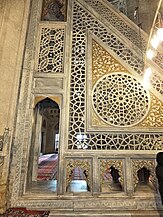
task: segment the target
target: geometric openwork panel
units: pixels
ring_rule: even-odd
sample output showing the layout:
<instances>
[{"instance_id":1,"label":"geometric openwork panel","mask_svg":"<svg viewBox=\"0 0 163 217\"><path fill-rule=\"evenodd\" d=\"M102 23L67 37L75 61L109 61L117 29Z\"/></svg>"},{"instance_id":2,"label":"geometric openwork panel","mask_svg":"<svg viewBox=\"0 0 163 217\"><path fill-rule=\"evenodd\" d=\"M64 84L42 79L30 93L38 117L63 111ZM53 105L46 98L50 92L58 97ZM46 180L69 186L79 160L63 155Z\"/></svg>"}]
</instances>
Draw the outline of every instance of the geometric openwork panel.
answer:
<instances>
[{"instance_id":1,"label":"geometric openwork panel","mask_svg":"<svg viewBox=\"0 0 163 217\"><path fill-rule=\"evenodd\" d=\"M141 48L145 51L147 44L147 38L143 38L140 39L140 33L136 30L138 29L134 28L126 22L125 23L125 19L122 19L116 11L109 7L106 7L106 2L97 0L83 0L96 11L96 13L100 14L100 16L104 17L107 21L110 26L112 26L123 35L128 39L135 45L136 45L139 49L141 45ZM124 5L126 4L124 0L107 0L112 4L113 4L119 8L119 10L122 6L121 2L124 1L123 4L123 6L127 7ZM144 37L143 36L142 34L141 37Z\"/></svg>"},{"instance_id":2,"label":"geometric openwork panel","mask_svg":"<svg viewBox=\"0 0 163 217\"><path fill-rule=\"evenodd\" d=\"M103 48L103 46L98 43L94 40L92 40L92 47L90 47L90 50L92 50L92 84L89 81L88 86L89 87L90 86L89 94L87 95L92 96L92 90L95 84L97 84L100 79L102 79L102 77L112 73L116 74L127 73L128 76L132 76L128 70L123 66L121 62L111 55L110 52ZM155 96L150 92L150 103L150 107L148 113L144 119L133 126L138 129L142 129L147 128L152 130L158 128L161 130L163 127L163 102L162 102ZM91 107L90 112L91 122L87 121L88 125L87 129L97 128L98 127L101 129L110 127L110 129L113 129L113 125L111 125L111 122L109 127L109 122L106 122L102 119L100 117L97 113L97 111L95 114L95 109L93 110L92 106L93 105L88 102L93 101L92 100L91 96L88 101L87 111ZM131 90L129 95L127 91L126 90L127 87L126 84L122 85L121 86L122 89L120 94L124 93L124 99L127 100L126 98L130 97L130 94L134 91L132 90ZM140 99L141 98L137 97L134 99L133 97L133 103L136 104L136 101ZM132 106L128 107L124 102L123 107L127 107L127 111L128 113L128 108L132 108L130 107ZM119 107L119 102L116 104L115 102L115 107ZM118 96L116 93L115 99L113 99L113 104L115 100ZM140 92L139 92L135 94L139 96L141 96ZM100 99L100 103L102 103L103 99L99 97ZM141 90L149 93L149 92L144 89ZM124 101L125 100L121 100L121 106ZM123 116L121 113L121 120ZM114 85L113 85L113 89L115 90ZM132 126L133 128L132 124L127 126ZM113 91L111 87L111 90L108 91ZM129 101L127 103L129 106ZM111 107L113 105L108 105ZM110 84L108 85L111 85L111 81ZM116 86L118 83L117 81ZM99 95L102 96L102 94ZM107 98L107 96L104 97ZM115 94L114 92L113 95Z\"/></svg>"},{"instance_id":3,"label":"geometric openwork panel","mask_svg":"<svg viewBox=\"0 0 163 217\"><path fill-rule=\"evenodd\" d=\"M143 86L131 75L124 73L111 73L100 78L94 86L92 95L93 106L96 113L103 121L114 126L120 126L118 127L128 126L132 126L140 122L145 117L148 112L149 106L149 95L146 90L144 90Z\"/></svg>"},{"instance_id":4,"label":"geometric openwork panel","mask_svg":"<svg viewBox=\"0 0 163 217\"><path fill-rule=\"evenodd\" d=\"M109 25L111 25L112 26L127 38L135 45L139 48L141 48L143 52L145 52L147 45L147 40L148 40L146 35L141 34L141 41L140 38L140 34L137 30L136 28L131 27L131 25L126 22L122 19L116 11L111 9L110 7L106 7L106 2L104 2L97 0L85 0L93 9L108 21ZM107 0L110 2L114 5L122 12L126 14L126 12L125 10L127 9L125 0ZM163 56L161 53L157 52L157 56L153 59L156 63L158 65L163 69Z\"/></svg>"},{"instance_id":5,"label":"geometric openwork panel","mask_svg":"<svg viewBox=\"0 0 163 217\"><path fill-rule=\"evenodd\" d=\"M46 28L42 28L41 35L40 47L39 51L38 70L39 72L46 73L63 73L63 60L64 40L64 29Z\"/></svg>"},{"instance_id":6,"label":"geometric openwork panel","mask_svg":"<svg viewBox=\"0 0 163 217\"><path fill-rule=\"evenodd\" d=\"M85 0L93 9L103 17L108 20L109 28L107 29L102 25L96 21L91 19L92 18L90 14L89 14L80 7L81 8L80 10L78 6L78 11L80 11L81 15L81 19L82 24L88 25L88 29L101 40L107 45L122 59L141 76L143 75L143 68L144 64L140 55L134 54L132 50L128 47L126 43L125 43L120 40L121 36L118 39L114 34L109 33L110 29L112 29L112 33L115 31L114 28L118 30L120 34L122 34L131 41L139 48L143 46L143 50L147 49L146 48L146 43L143 39L142 44L141 46L140 42L140 38L139 34L124 21L115 13L103 4L102 1L94 0ZM151 83L155 90L156 89L162 96L163 94L163 80L160 74L153 72L150 79L151 79ZM79 22L80 17L76 17L78 18L78 25L80 21ZM86 15L88 19L83 19L83 17L86 17Z\"/></svg>"},{"instance_id":7,"label":"geometric openwork panel","mask_svg":"<svg viewBox=\"0 0 163 217\"><path fill-rule=\"evenodd\" d=\"M123 40L115 35L113 30L109 29L100 22L77 1L73 1L73 8L72 31L71 65L70 92L69 117L68 149L101 150L162 150L162 145L163 137L162 133L155 132L151 133L144 131L140 133L137 130L125 132L124 129L128 121L124 121L122 128L123 133L119 132L118 129L121 122L114 123L114 128L118 128L116 132L106 130L99 133L97 130L91 130L87 131L86 121L87 121L86 111L87 85L86 87L87 79L87 75L88 71L86 66L89 54L87 48L87 36L93 36L93 38L97 38L105 46L121 61L129 66L140 76L142 76L142 68L143 64L140 56L133 52ZM140 88L140 95L144 104L142 106L140 98L138 101L140 108L145 108L139 117L132 122L129 118L130 122L129 129L132 124L135 124L145 117L148 110L149 102L149 98L147 92L143 92L142 88ZM154 77L157 79L152 82L154 89L158 80L162 82L160 78ZM101 74L102 76L96 80L94 84L103 76L107 74ZM132 95L131 100L136 94L136 90ZM159 87L159 93L163 90ZM129 83L126 78L127 86ZM114 71L110 71L107 75ZM132 111L132 107L128 110ZM133 82L136 86L136 81ZM122 70L118 71L122 73Z\"/></svg>"}]
</instances>

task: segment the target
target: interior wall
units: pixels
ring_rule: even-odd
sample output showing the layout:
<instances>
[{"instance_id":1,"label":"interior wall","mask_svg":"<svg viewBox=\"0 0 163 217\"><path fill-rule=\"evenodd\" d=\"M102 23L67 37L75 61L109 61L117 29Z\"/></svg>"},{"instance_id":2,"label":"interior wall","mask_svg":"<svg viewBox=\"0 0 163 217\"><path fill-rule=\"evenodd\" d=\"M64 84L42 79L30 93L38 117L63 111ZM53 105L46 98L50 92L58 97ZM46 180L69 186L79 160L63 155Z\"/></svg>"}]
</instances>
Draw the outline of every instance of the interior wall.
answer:
<instances>
[{"instance_id":1,"label":"interior wall","mask_svg":"<svg viewBox=\"0 0 163 217\"><path fill-rule=\"evenodd\" d=\"M31 2L26 0L2 0L0 6L0 78L1 76L0 83L0 105L1 103L0 110L0 118L1 122L0 127L0 135L4 133L4 128L7 127L12 128L12 123L14 118L15 112L15 108L17 99L17 95L21 66L23 55L24 45L28 18L27 7L26 2Z\"/></svg>"},{"instance_id":2,"label":"interior wall","mask_svg":"<svg viewBox=\"0 0 163 217\"><path fill-rule=\"evenodd\" d=\"M29 12L30 0L1 0L0 3L0 79L0 128L0 135L3 134L6 127L9 127L11 136L14 129L14 121L16 114L16 110L20 79L22 62L25 43ZM0 151L0 213L3 213L6 208L7 196L7 188L9 167L10 157L10 144L8 141Z\"/></svg>"}]
</instances>

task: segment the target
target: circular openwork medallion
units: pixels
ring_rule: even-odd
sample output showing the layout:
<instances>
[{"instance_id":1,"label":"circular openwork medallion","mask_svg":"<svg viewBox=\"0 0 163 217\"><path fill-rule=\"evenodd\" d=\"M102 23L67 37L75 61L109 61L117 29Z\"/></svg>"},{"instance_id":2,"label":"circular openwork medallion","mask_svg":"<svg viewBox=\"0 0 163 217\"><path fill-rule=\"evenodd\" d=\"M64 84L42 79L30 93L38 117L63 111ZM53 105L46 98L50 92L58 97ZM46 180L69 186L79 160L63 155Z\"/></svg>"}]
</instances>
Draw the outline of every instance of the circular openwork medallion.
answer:
<instances>
[{"instance_id":1,"label":"circular openwork medallion","mask_svg":"<svg viewBox=\"0 0 163 217\"><path fill-rule=\"evenodd\" d=\"M148 92L143 87L140 82L137 81L131 74L121 73L114 73L108 74L102 77L98 80L94 86L92 96L92 103L95 111L98 116L104 121L109 124L120 127L125 127L132 126L137 124L144 119L147 114L149 110L150 102L150 97Z\"/></svg>"}]
</instances>

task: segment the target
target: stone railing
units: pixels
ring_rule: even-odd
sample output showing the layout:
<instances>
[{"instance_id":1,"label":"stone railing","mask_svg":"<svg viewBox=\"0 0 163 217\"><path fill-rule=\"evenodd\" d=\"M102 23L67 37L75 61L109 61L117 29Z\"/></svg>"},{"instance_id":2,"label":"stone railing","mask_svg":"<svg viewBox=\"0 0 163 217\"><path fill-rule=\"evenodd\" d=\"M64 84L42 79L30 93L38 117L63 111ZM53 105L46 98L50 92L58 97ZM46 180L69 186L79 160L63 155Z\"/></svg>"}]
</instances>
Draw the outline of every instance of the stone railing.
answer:
<instances>
[{"instance_id":1,"label":"stone railing","mask_svg":"<svg viewBox=\"0 0 163 217\"><path fill-rule=\"evenodd\" d=\"M147 45L148 39L148 35L142 30L126 16L113 8L112 4L105 0L84 0L83 2L84 4L88 4L101 18L106 20L105 24L107 24L107 23L124 36L133 44L142 50L145 51Z\"/></svg>"},{"instance_id":2,"label":"stone railing","mask_svg":"<svg viewBox=\"0 0 163 217\"><path fill-rule=\"evenodd\" d=\"M132 47L137 50L139 50L143 53L141 57L145 56L146 48L147 50L148 40L148 35L133 22L126 16L113 8L112 4L110 3L106 0L83 0L83 5L84 5L88 4L95 12L98 17L104 21L105 19L105 23L107 26L107 22L111 26L122 35L125 36L126 39L132 43ZM163 63L162 54L158 53L157 52L157 56L154 58L153 62L158 65L162 70L163 68Z\"/></svg>"}]
</instances>

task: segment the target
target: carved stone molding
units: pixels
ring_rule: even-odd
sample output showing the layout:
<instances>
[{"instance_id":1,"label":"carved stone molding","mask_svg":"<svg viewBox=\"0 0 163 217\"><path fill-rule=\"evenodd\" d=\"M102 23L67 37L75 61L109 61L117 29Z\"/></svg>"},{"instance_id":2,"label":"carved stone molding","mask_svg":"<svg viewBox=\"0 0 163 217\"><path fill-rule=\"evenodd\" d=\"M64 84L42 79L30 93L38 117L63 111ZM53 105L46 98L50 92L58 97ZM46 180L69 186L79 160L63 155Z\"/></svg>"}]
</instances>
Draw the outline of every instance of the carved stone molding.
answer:
<instances>
[{"instance_id":1,"label":"carved stone molding","mask_svg":"<svg viewBox=\"0 0 163 217\"><path fill-rule=\"evenodd\" d=\"M0 155L0 167L3 165L4 161L4 157L1 157Z\"/></svg>"},{"instance_id":2,"label":"carved stone molding","mask_svg":"<svg viewBox=\"0 0 163 217\"><path fill-rule=\"evenodd\" d=\"M53 201L48 200L44 201L39 199L37 200L23 200L19 201L17 205L20 207L26 207L30 209L45 209L49 210L53 208L52 207L58 210L63 210L71 209L75 211L76 210L89 210L87 209L96 210L104 210L102 209L109 210L138 210L136 211L143 210L157 210L158 208L162 208L162 206L160 200L150 199L143 198L139 199L131 198L119 198L116 197L112 198L104 198L106 199L98 198L92 198L82 199L76 198L70 201L71 200L66 200L62 199Z\"/></svg>"},{"instance_id":3,"label":"carved stone molding","mask_svg":"<svg viewBox=\"0 0 163 217\"><path fill-rule=\"evenodd\" d=\"M30 16L28 32L26 43L26 47L24 59L22 76L20 94L20 100L18 106L17 120L16 124L15 137L14 142L12 147L13 155L13 159L11 167L10 182L12 189L11 202L12 206L16 205L18 200L19 194L22 194L24 186L23 185L25 177L26 169L22 165L26 166L27 160L25 157L28 149L26 145L28 144L25 142L30 137L29 133L32 128L32 119L31 110L29 109L31 101L31 89L33 76L34 66L33 61L35 58L35 54L36 42L35 38L38 31L38 11L40 5L40 1L33 0L31 3L31 11L29 12ZM21 184L21 180L23 180L22 182Z\"/></svg>"}]
</instances>

